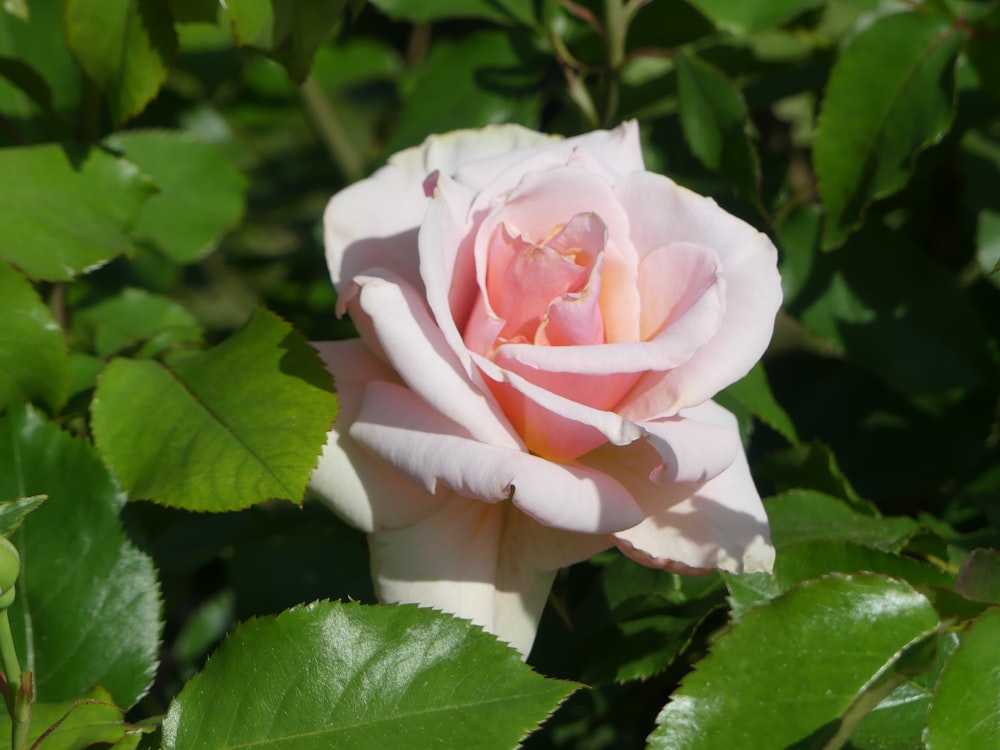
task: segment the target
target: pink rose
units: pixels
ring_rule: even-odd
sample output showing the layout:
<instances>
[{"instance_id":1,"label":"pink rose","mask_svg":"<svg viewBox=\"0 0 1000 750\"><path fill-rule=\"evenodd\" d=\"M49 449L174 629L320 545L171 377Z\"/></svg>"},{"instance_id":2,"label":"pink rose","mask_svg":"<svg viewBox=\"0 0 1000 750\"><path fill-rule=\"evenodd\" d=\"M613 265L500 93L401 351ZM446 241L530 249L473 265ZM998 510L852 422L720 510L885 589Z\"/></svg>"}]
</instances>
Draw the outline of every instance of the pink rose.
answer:
<instances>
[{"instance_id":1,"label":"pink rose","mask_svg":"<svg viewBox=\"0 0 1000 750\"><path fill-rule=\"evenodd\" d=\"M781 299L775 249L767 237L699 195L644 169L636 123L564 140L510 125L449 133L395 155L386 167L334 196L325 213L325 238L330 271L339 296L338 312L349 311L362 339L317 344L339 387L340 413L310 486L347 521L369 533L373 571L381 600L423 603L473 620L528 653L555 571L613 545L642 564L680 572L770 570L773 560L767 521L748 469L734 417L709 399L748 372L766 348Z\"/></svg>"}]
</instances>

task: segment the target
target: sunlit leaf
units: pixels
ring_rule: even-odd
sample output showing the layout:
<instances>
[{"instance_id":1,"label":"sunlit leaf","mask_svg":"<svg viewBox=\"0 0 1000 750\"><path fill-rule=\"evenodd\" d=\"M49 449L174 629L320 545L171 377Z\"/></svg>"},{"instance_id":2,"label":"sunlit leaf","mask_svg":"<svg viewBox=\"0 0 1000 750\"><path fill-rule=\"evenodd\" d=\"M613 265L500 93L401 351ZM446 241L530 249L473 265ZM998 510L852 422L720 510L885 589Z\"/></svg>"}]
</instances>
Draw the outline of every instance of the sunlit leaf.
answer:
<instances>
[{"instance_id":1,"label":"sunlit leaf","mask_svg":"<svg viewBox=\"0 0 1000 750\"><path fill-rule=\"evenodd\" d=\"M737 619L750 609L766 603L789 590L797 583L832 572L853 573L863 571L879 573L904 580L915 586L919 584L951 585L952 575L919 561L848 541L817 539L781 547L775 561L773 573L756 573L740 575L723 574L729 589L733 616Z\"/></svg>"},{"instance_id":2,"label":"sunlit leaf","mask_svg":"<svg viewBox=\"0 0 1000 750\"><path fill-rule=\"evenodd\" d=\"M166 364L145 360L114 359L101 376L92 405L93 429L97 444L113 466L131 495L169 505L204 511L236 510L276 497L299 503L336 413L330 378L314 350L286 322L261 310L240 331L218 347L205 352L173 355Z\"/></svg>"},{"instance_id":3,"label":"sunlit leaf","mask_svg":"<svg viewBox=\"0 0 1000 750\"><path fill-rule=\"evenodd\" d=\"M278 3L271 0L228 0L224 7L232 20L234 34L238 42L258 49L282 63L293 80L300 83L308 75L316 49L329 35L344 11L346 0L284 0Z\"/></svg>"},{"instance_id":4,"label":"sunlit leaf","mask_svg":"<svg viewBox=\"0 0 1000 750\"><path fill-rule=\"evenodd\" d=\"M115 123L121 124L142 111L156 94L164 81L177 53L177 38L173 25L173 20L167 0L65 0L64 20L67 44L89 76L103 91Z\"/></svg>"},{"instance_id":5,"label":"sunlit leaf","mask_svg":"<svg viewBox=\"0 0 1000 750\"><path fill-rule=\"evenodd\" d=\"M69 363L67 345L61 328L46 305L41 300L30 283L8 264L0 262L0 407L15 401L37 401L56 411L66 398L69 375Z\"/></svg>"},{"instance_id":6,"label":"sunlit leaf","mask_svg":"<svg viewBox=\"0 0 1000 750\"><path fill-rule=\"evenodd\" d=\"M801 584L768 606L751 610L712 646L711 651L684 680L658 718L658 727L648 739L651 750L718 749L783 750L799 742L836 732L839 721L874 679L893 666L908 646L935 632L939 620L929 602L906 583L873 574L833 575Z\"/></svg>"},{"instance_id":7,"label":"sunlit leaf","mask_svg":"<svg viewBox=\"0 0 1000 750\"><path fill-rule=\"evenodd\" d=\"M221 237L238 223L243 213L247 184L243 176L215 145L187 135L169 131L132 131L114 135L109 144L120 150L157 184L158 191L142 207L132 232L137 239L151 241L172 260L179 263L196 262L214 250Z\"/></svg>"},{"instance_id":8,"label":"sunlit leaf","mask_svg":"<svg viewBox=\"0 0 1000 750\"><path fill-rule=\"evenodd\" d=\"M0 257L16 264L32 279L66 280L101 265L114 256L132 251L134 247L127 234L140 206L154 191L154 185L132 164L94 148L85 152L69 151L54 145L0 149L0 173L8 176L0 182Z\"/></svg>"},{"instance_id":9,"label":"sunlit leaf","mask_svg":"<svg viewBox=\"0 0 1000 750\"><path fill-rule=\"evenodd\" d=\"M208 662L203 672L190 680L169 708L163 727L163 750L197 747L203 750L254 745L293 748L336 747L340 748L443 747L509 750L578 687L572 683L543 678L522 663L516 652L469 623L416 606L367 606L323 601L248 622L231 634Z\"/></svg>"}]
</instances>

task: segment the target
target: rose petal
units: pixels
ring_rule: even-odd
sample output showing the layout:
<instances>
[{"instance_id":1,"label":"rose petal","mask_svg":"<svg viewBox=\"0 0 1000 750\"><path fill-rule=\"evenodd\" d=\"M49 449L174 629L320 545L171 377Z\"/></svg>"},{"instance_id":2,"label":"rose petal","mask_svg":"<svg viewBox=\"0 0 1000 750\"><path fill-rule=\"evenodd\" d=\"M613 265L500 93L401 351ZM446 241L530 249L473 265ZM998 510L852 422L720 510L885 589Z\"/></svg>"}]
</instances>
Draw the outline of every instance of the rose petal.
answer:
<instances>
[{"instance_id":1,"label":"rose petal","mask_svg":"<svg viewBox=\"0 0 1000 750\"><path fill-rule=\"evenodd\" d=\"M750 474L744 454L740 451L730 466L716 477L702 484L692 483L661 484L647 478L660 461L656 452L642 440L622 448L607 446L585 457L582 461L612 475L630 490L648 517L637 526L613 535L619 548L627 555L644 565L686 573L698 572L716 568L736 573L770 571L774 557L766 515Z\"/></svg>"},{"instance_id":2,"label":"rose petal","mask_svg":"<svg viewBox=\"0 0 1000 750\"><path fill-rule=\"evenodd\" d=\"M613 412L594 408L559 395L533 383L511 370L503 369L493 362L473 352L471 357L487 378L487 384L530 450L555 460L571 460L595 448L606 440L618 445L625 445L639 438L643 434L637 425Z\"/></svg>"},{"instance_id":3,"label":"rose petal","mask_svg":"<svg viewBox=\"0 0 1000 750\"><path fill-rule=\"evenodd\" d=\"M658 483L682 483L703 482L720 474L728 468L742 451L738 422L730 412L712 401L685 410L678 416L654 421L640 422L648 442L656 449L663 461L663 465L654 470L650 478Z\"/></svg>"},{"instance_id":4,"label":"rose petal","mask_svg":"<svg viewBox=\"0 0 1000 750\"><path fill-rule=\"evenodd\" d=\"M476 243L476 268L484 268L488 265L489 241L496 227L505 224L515 233L537 243L541 243L567 224L576 216L596 215L605 227L594 226L595 233L618 246L627 245L629 236L629 219L619 202L610 183L597 175L573 167L562 167L543 172L527 173L511 192L503 194L501 202L486 203L486 193L479 194L471 207L491 205L492 209L480 226ZM594 255L603 250L603 246L595 249Z\"/></svg>"},{"instance_id":5,"label":"rose petal","mask_svg":"<svg viewBox=\"0 0 1000 750\"><path fill-rule=\"evenodd\" d=\"M379 276L361 276L354 281L360 288L357 305L368 321L364 324L355 313L354 317L363 331L370 324L373 338L379 344L387 359L411 389L443 415L465 427L475 438L491 444L519 448L522 444L497 406L467 375L444 341L440 330L432 319L418 292L389 271L378 270Z\"/></svg>"},{"instance_id":6,"label":"rose petal","mask_svg":"<svg viewBox=\"0 0 1000 750\"><path fill-rule=\"evenodd\" d=\"M713 250L726 279L724 313L717 333L686 362L665 374L648 376L639 390L650 404L642 411L663 413L703 402L723 388L744 376L763 353L770 339L776 314L782 298L779 277L776 267L777 251L769 239L744 222L719 208L715 202L676 185L666 177L650 173L634 173L624 177L615 190L630 216L631 243L640 252L650 252L674 242L692 243Z\"/></svg>"},{"instance_id":7,"label":"rose petal","mask_svg":"<svg viewBox=\"0 0 1000 750\"><path fill-rule=\"evenodd\" d=\"M366 532L412 524L440 506L444 499L425 493L421 488L374 456L350 437L348 431L360 409L364 392L370 382L400 383L396 374L372 355L359 339L349 341L321 342L314 345L328 369L334 376L339 398L339 412L317 466L309 481L309 489L348 523Z\"/></svg>"},{"instance_id":8,"label":"rose petal","mask_svg":"<svg viewBox=\"0 0 1000 750\"><path fill-rule=\"evenodd\" d=\"M637 124L633 119L612 130L590 132L582 135L564 139L556 137L530 142L529 134L538 138L540 134L529 131L516 135L520 139L515 147L509 147L506 154L498 152L493 157L470 159L454 170L443 170L460 182L478 191L488 191L491 197L508 191L514 187L526 173L544 171L569 164L581 167L612 182L630 172L645 169ZM475 134L479 131L458 131ZM486 128L490 132L501 128ZM476 150L474 143L468 151ZM512 129L518 126L504 126Z\"/></svg>"},{"instance_id":9,"label":"rose petal","mask_svg":"<svg viewBox=\"0 0 1000 750\"><path fill-rule=\"evenodd\" d=\"M514 646L525 658L530 650L556 568L585 559L609 545L609 537L572 534L542 527L507 504L488 505L451 495L436 513L410 528L376 533L370 539L372 566L378 595L382 601L419 603L469 619Z\"/></svg>"},{"instance_id":10,"label":"rose petal","mask_svg":"<svg viewBox=\"0 0 1000 750\"><path fill-rule=\"evenodd\" d=\"M436 492L440 481L462 496L493 503L511 499L516 506L545 525L586 533L602 533L629 528L643 517L628 492L619 484L602 473L586 467L555 463L518 450L490 445L472 439L462 427L444 417L402 386L374 381L366 391L361 411L350 430L350 435L389 464L421 484L427 492Z\"/></svg>"}]
</instances>

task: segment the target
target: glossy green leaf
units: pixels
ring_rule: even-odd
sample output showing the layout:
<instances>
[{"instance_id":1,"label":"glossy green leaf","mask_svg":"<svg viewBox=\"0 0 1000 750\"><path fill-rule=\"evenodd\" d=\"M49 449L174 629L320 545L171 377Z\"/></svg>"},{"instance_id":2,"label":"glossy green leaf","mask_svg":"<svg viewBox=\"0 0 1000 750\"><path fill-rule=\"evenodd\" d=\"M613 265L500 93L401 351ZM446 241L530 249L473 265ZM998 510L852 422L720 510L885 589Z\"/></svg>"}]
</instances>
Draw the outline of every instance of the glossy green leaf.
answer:
<instances>
[{"instance_id":1,"label":"glossy green leaf","mask_svg":"<svg viewBox=\"0 0 1000 750\"><path fill-rule=\"evenodd\" d=\"M97 687L77 699L59 702L37 702L33 704L29 740L37 750L82 750L99 744L112 743L115 750L124 750L137 744L141 735L141 730L125 722L122 709L116 706L111 696L104 689ZM10 718L3 710L0 714L0 737L9 737L11 732ZM39 744L35 744L44 732L49 732Z\"/></svg>"},{"instance_id":2,"label":"glossy green leaf","mask_svg":"<svg viewBox=\"0 0 1000 750\"><path fill-rule=\"evenodd\" d=\"M649 738L649 749L748 750L783 749L830 732L875 679L892 667L908 646L936 631L939 619L930 603L906 583L873 574L833 575L801 584L768 606L751 610L712 646L710 654L688 675L658 718L658 727Z\"/></svg>"},{"instance_id":3,"label":"glossy green leaf","mask_svg":"<svg viewBox=\"0 0 1000 750\"><path fill-rule=\"evenodd\" d=\"M20 526L24 518L44 502L46 495L36 495L30 497L12 498L0 502L0 536L10 537Z\"/></svg>"},{"instance_id":4,"label":"glossy green leaf","mask_svg":"<svg viewBox=\"0 0 1000 750\"><path fill-rule=\"evenodd\" d=\"M809 541L828 539L839 539L892 551L898 550L920 527L913 519L906 517L877 517L858 512L840 499L811 490L791 490L765 501L774 543L778 548Z\"/></svg>"},{"instance_id":5,"label":"glossy green leaf","mask_svg":"<svg viewBox=\"0 0 1000 750\"><path fill-rule=\"evenodd\" d=\"M897 191L908 178L916 153L940 139L950 126L954 104L954 61L966 37L948 18L931 13L907 12L882 17L859 34L838 57L831 74L821 111L814 151L814 164L826 217L823 235L824 247L837 246L860 223L866 204Z\"/></svg>"},{"instance_id":6,"label":"glossy green leaf","mask_svg":"<svg viewBox=\"0 0 1000 750\"><path fill-rule=\"evenodd\" d=\"M139 289L127 288L120 294L77 312L73 318L73 332L78 346L84 347L104 358L129 350L141 357L155 356L173 346L199 343L202 338L201 326L195 317L175 301Z\"/></svg>"},{"instance_id":7,"label":"glossy green leaf","mask_svg":"<svg viewBox=\"0 0 1000 750\"><path fill-rule=\"evenodd\" d=\"M239 627L210 659L203 672L187 683L168 711L163 728L163 750L197 747L206 750L254 745L287 748L388 748L393 747L512 748L578 686L572 683L543 678L524 665L513 650L471 624L434 611L413 606L368 606L323 601L295 608L277 616L253 620Z\"/></svg>"},{"instance_id":8,"label":"glossy green leaf","mask_svg":"<svg viewBox=\"0 0 1000 750\"><path fill-rule=\"evenodd\" d=\"M758 419L779 433L791 443L798 443L798 438L794 425L787 413L775 399L762 364L757 363L745 377L728 388L727 392L744 406Z\"/></svg>"},{"instance_id":9,"label":"glossy green leaf","mask_svg":"<svg viewBox=\"0 0 1000 750\"><path fill-rule=\"evenodd\" d=\"M1000 712L997 707L1000 694L1000 649L996 648L1000 640L1000 609L993 608L986 611L961 637L961 644L943 670L934 694L927 720L927 729L924 737L927 750L963 750L967 748L990 748L1000 746Z\"/></svg>"},{"instance_id":10,"label":"glossy green leaf","mask_svg":"<svg viewBox=\"0 0 1000 750\"><path fill-rule=\"evenodd\" d=\"M245 178L214 144L180 133L168 131L132 131L115 135L108 144L124 152L125 156L153 179L159 191L142 206L132 233L135 238L152 242L176 263L191 263L199 260L214 250L223 235L235 227L242 217L247 187Z\"/></svg>"},{"instance_id":11,"label":"glossy green leaf","mask_svg":"<svg viewBox=\"0 0 1000 750\"><path fill-rule=\"evenodd\" d=\"M284 0L278 3L271 0L230 0L224 5L232 21L234 36L240 44L254 47L280 62L296 82L302 82L309 73L316 49L330 34L346 7L346 0Z\"/></svg>"},{"instance_id":12,"label":"glossy green leaf","mask_svg":"<svg viewBox=\"0 0 1000 750\"><path fill-rule=\"evenodd\" d=\"M749 609L766 603L789 590L798 583L833 572L852 573L863 571L883 574L904 580L915 586L921 584L948 586L952 583L952 575L919 561L855 543L839 540L821 540L817 539L780 548L775 561L773 573L756 573L740 575L723 574L730 592L730 602L734 619L738 619Z\"/></svg>"},{"instance_id":13,"label":"glossy green leaf","mask_svg":"<svg viewBox=\"0 0 1000 750\"><path fill-rule=\"evenodd\" d=\"M397 125L385 151L391 153L422 142L428 135L453 129L477 127L499 123L514 123L535 127L540 111L540 99L530 95L539 81L540 58L521 57L527 53L521 39L513 34L491 30L469 34L458 41L444 40L435 45L409 82Z\"/></svg>"},{"instance_id":14,"label":"glossy green leaf","mask_svg":"<svg viewBox=\"0 0 1000 750\"><path fill-rule=\"evenodd\" d=\"M689 0L689 2L714 21L720 28L738 33L752 32L781 24L810 9L822 5L822 0L754 0L750 2L734 2L730 0Z\"/></svg>"},{"instance_id":15,"label":"glossy green leaf","mask_svg":"<svg viewBox=\"0 0 1000 750\"><path fill-rule=\"evenodd\" d=\"M55 145L0 149L0 173L8 176L0 182L0 257L16 264L32 279L67 280L101 265L114 256L132 251L134 246L126 234L141 205L156 188L133 164L96 149L85 152L69 152Z\"/></svg>"},{"instance_id":16,"label":"glossy green leaf","mask_svg":"<svg viewBox=\"0 0 1000 750\"><path fill-rule=\"evenodd\" d=\"M748 118L747 107L739 88L719 70L690 53L677 55L675 62L678 77L679 113L684 136L696 156L707 168L720 173L748 198L756 199L759 189L759 167L756 155L746 133Z\"/></svg>"},{"instance_id":17,"label":"glossy green leaf","mask_svg":"<svg viewBox=\"0 0 1000 750\"><path fill-rule=\"evenodd\" d=\"M0 144L9 138L8 145L20 145L66 137L62 124L50 119L52 115L69 114L79 105L82 83L80 70L65 45L62 24L62 2L35 3L31 7L30 21L0 12L0 57L4 57L4 72L0 74L0 109L9 124L0 131Z\"/></svg>"},{"instance_id":18,"label":"glossy green leaf","mask_svg":"<svg viewBox=\"0 0 1000 750\"><path fill-rule=\"evenodd\" d=\"M531 25L535 22L534 3L530 0L372 0L372 4L392 19L419 23L432 22L452 18L475 18L504 23L514 22Z\"/></svg>"},{"instance_id":19,"label":"glossy green leaf","mask_svg":"<svg viewBox=\"0 0 1000 750\"><path fill-rule=\"evenodd\" d=\"M270 313L259 310L237 334L208 352L175 355L164 364L147 360L113 360L101 376L92 406L92 425L96 443L113 466L131 496L199 511L219 511L243 508L276 497L299 503L337 410L329 376L313 349L286 323Z\"/></svg>"},{"instance_id":20,"label":"glossy green leaf","mask_svg":"<svg viewBox=\"0 0 1000 750\"><path fill-rule=\"evenodd\" d=\"M157 663L161 625L158 581L151 559L134 547L122 529L118 515L126 499L91 445L48 424L35 412L16 405L0 423L0 498L14 498L45 493L49 498L25 519L12 539L21 554L22 568L15 601L9 612L19 654L23 655L22 669L34 671L38 700L48 702L71 701L99 683L108 690L118 706L129 707L149 688Z\"/></svg>"},{"instance_id":21,"label":"glossy green leaf","mask_svg":"<svg viewBox=\"0 0 1000 750\"><path fill-rule=\"evenodd\" d=\"M173 20L167 0L65 0L64 20L67 44L89 76L102 90L115 123L120 124L140 113L157 94L177 54L177 38L173 25Z\"/></svg>"},{"instance_id":22,"label":"glossy green leaf","mask_svg":"<svg viewBox=\"0 0 1000 750\"><path fill-rule=\"evenodd\" d=\"M51 410L58 410L66 398L69 378L69 362L67 345L61 328L30 283L8 264L0 262L0 407L16 401L35 401L43 403Z\"/></svg>"},{"instance_id":23,"label":"glossy green leaf","mask_svg":"<svg viewBox=\"0 0 1000 750\"><path fill-rule=\"evenodd\" d=\"M1000 603L1000 552L990 549L974 549L963 562L955 583L955 591L970 599L983 602Z\"/></svg>"}]
</instances>

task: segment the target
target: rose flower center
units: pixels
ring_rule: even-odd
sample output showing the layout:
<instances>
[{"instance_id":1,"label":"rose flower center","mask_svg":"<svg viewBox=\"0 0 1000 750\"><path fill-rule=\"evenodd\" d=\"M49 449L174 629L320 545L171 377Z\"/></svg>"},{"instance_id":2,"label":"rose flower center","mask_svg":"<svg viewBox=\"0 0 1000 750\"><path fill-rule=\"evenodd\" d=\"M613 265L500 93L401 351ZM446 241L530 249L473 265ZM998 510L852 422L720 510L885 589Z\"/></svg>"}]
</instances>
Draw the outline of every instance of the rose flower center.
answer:
<instances>
[{"instance_id":1,"label":"rose flower center","mask_svg":"<svg viewBox=\"0 0 1000 750\"><path fill-rule=\"evenodd\" d=\"M560 345L604 343L604 328L599 309L595 303L607 232L603 221L593 212L574 215L567 223L554 225L542 238L536 238L506 222L499 222L489 237L486 290L492 313L505 322L494 343L494 348L506 343L528 343L544 345Z\"/></svg>"}]
</instances>

